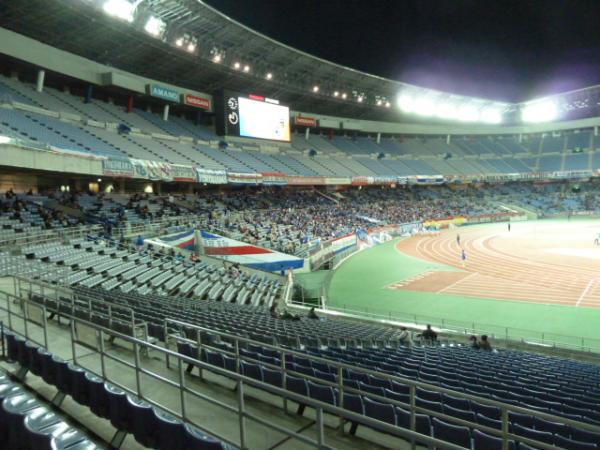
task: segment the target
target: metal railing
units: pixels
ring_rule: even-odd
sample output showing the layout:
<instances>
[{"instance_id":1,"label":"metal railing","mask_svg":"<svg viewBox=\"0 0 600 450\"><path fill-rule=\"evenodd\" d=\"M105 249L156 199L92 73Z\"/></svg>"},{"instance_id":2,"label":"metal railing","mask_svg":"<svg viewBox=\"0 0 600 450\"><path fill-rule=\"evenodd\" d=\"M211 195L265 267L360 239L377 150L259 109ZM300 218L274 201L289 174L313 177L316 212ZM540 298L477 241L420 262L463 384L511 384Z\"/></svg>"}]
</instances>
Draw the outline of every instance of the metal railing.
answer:
<instances>
[{"instance_id":1,"label":"metal railing","mask_svg":"<svg viewBox=\"0 0 600 450\"><path fill-rule=\"evenodd\" d=\"M91 234L96 234L102 231L101 225L86 225L84 226L75 226L52 230L37 230L33 232L16 233L12 236L0 239L0 248L15 246L20 248L28 245L41 244L49 242L60 241L84 237Z\"/></svg>"},{"instance_id":2,"label":"metal railing","mask_svg":"<svg viewBox=\"0 0 600 450\"><path fill-rule=\"evenodd\" d=\"M550 332L488 324L471 321L463 321L423 315L405 314L369 307L362 309L352 309L345 306L339 307L331 307L325 301L325 306L319 312L323 314L360 320L366 320L383 324L421 328L429 324L445 333L465 336L486 334L491 338L546 347L560 348L568 350L592 353L600 353L600 339L589 338L572 335L564 335ZM322 295L326 295L325 290Z\"/></svg>"},{"instance_id":3,"label":"metal railing","mask_svg":"<svg viewBox=\"0 0 600 450\"><path fill-rule=\"evenodd\" d=\"M414 432L416 425L416 413L425 414L454 424L476 429L503 439L503 448L508 449L508 441L513 440L527 443L546 450L556 450L557 447L509 432L509 414L519 413L599 433L600 427L586 423L576 421L552 414L507 404L486 398L447 389L395 375L391 375L269 344L172 319L165 319L165 334L168 338L166 348L150 343L146 340L122 334L87 321L70 314L65 314L71 322L94 330L100 335L122 339L133 346L134 363L112 355L104 354L103 339L99 340L96 350L104 358L109 358L122 363L136 371L136 377L142 373L179 389L181 394L181 413L168 411L181 418L186 419L186 402L184 398L187 393L216 405L237 413L240 426L240 443L243 448L246 442L243 422L250 420L274 429L318 448L329 448L324 441L323 412L338 416L341 427L346 419L412 441L416 441L435 445L441 449L458 447L447 444L441 445L439 441ZM360 391L344 385L344 370L352 371L403 384L409 387L409 402L407 403L369 393L370 398L399 406L410 412L412 431L388 425L370 418L344 409L344 393L359 395ZM286 430L263 419L248 415L244 409L244 384L283 397L286 411L288 400L315 408L317 412L318 436L316 440L301 436L292 430ZM500 430L424 408L416 405L417 387L495 407L501 411L502 426ZM337 389L339 396L338 406L330 405L245 376L238 373L242 361L256 363L272 369L281 370L284 382L288 374L301 377ZM238 406L235 410L219 401L189 388L182 374L184 364L189 364L234 380L238 385ZM48 348L47 313L52 310L45 304L41 305L23 297L27 290L21 290L19 296L7 293L0 297L4 301L5 307L0 300L0 311L8 312L9 329L15 329L14 317L22 318L25 335L30 336L28 329L31 323L43 326L44 346ZM199 352L204 349L228 354L236 360L236 373L169 350L168 344L179 341L191 343L197 346ZM287 355L304 358L333 367L337 375L337 382L330 382L291 370L286 364ZM166 366L170 367L173 360L179 373L179 384L140 366L140 354L152 351L164 356ZM248 358L240 350L250 345L257 346L279 352L281 366ZM229 351L202 341L202 333L217 337L219 341L229 343ZM196 330L196 340L181 337L187 333L182 330ZM84 344L77 340L76 328L72 324L71 339L73 344ZM149 401L139 387L134 390L119 386ZM106 375L103 362L102 377L112 382ZM31 317L37 307L42 313ZM224 436L216 436L230 443ZM180 333L174 333L173 329L179 329ZM73 349L73 357L76 362L76 355Z\"/></svg>"},{"instance_id":4,"label":"metal railing","mask_svg":"<svg viewBox=\"0 0 600 450\"><path fill-rule=\"evenodd\" d=\"M443 450L462 450L462 447L364 416L248 377L183 355L141 339L123 334L68 314L63 314L70 322L69 333L72 364L79 364L78 344L88 350L84 356L89 357L89 350L96 352L100 358L100 372L87 370L125 391L191 424L225 442L243 449L249 448L247 432L248 423L254 423L319 449L335 449L326 442L324 413L331 414L407 440L418 441ZM316 413L316 436L312 438L297 431L249 413L246 409L247 387L255 388L315 409ZM7 315L9 329L51 352L47 317L53 310L24 298L5 292L0 294L0 311ZM232 406L195 389L186 377L184 368L188 363L233 380L236 384L236 406ZM205 401L235 415L238 428L238 439L234 440L193 420L189 414L196 401ZM142 388L141 375L147 376L164 386L177 389L179 393L177 410L168 407L155 400L153 394ZM142 366L143 354L151 354L154 359L175 360L176 373L174 380ZM123 367L135 372L135 388L126 386L109 375L106 365L109 360ZM106 349L106 339L119 339L131 347L132 361L111 353ZM41 327L43 335L42 342L36 339L33 326ZM94 333L96 338L93 342L81 340L80 335ZM18 329L18 321L22 329Z\"/></svg>"}]
</instances>

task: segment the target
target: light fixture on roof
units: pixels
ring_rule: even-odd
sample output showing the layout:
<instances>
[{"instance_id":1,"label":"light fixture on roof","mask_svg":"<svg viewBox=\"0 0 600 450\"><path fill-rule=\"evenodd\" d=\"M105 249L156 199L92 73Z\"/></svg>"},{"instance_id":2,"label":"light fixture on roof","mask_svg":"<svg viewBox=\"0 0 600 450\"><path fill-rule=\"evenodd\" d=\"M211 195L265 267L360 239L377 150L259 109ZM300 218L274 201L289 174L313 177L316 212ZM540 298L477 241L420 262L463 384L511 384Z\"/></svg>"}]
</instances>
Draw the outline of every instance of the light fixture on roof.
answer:
<instances>
[{"instance_id":1,"label":"light fixture on roof","mask_svg":"<svg viewBox=\"0 0 600 450\"><path fill-rule=\"evenodd\" d=\"M187 51L191 53L195 51L196 47L196 44L193 42L189 42L187 47Z\"/></svg>"},{"instance_id":2,"label":"light fixture on roof","mask_svg":"<svg viewBox=\"0 0 600 450\"><path fill-rule=\"evenodd\" d=\"M388 101L385 102L385 107L388 108L392 107L391 106L391 103Z\"/></svg>"},{"instance_id":3,"label":"light fixture on roof","mask_svg":"<svg viewBox=\"0 0 600 450\"><path fill-rule=\"evenodd\" d=\"M233 69L239 70L241 66L242 65L238 62L235 62L233 66L235 68Z\"/></svg>"},{"instance_id":4,"label":"light fixture on roof","mask_svg":"<svg viewBox=\"0 0 600 450\"><path fill-rule=\"evenodd\" d=\"M212 59L214 63L220 63L222 59L221 55L217 53L217 54L214 55Z\"/></svg>"},{"instance_id":5,"label":"light fixture on roof","mask_svg":"<svg viewBox=\"0 0 600 450\"><path fill-rule=\"evenodd\" d=\"M333 95L334 97L338 97L339 95L339 91L334 91Z\"/></svg>"},{"instance_id":6,"label":"light fixture on roof","mask_svg":"<svg viewBox=\"0 0 600 450\"><path fill-rule=\"evenodd\" d=\"M459 107L457 113L456 118L461 121L468 122L474 122L479 120L479 112L477 107L472 104L466 103Z\"/></svg>"},{"instance_id":7,"label":"light fixture on roof","mask_svg":"<svg viewBox=\"0 0 600 450\"><path fill-rule=\"evenodd\" d=\"M458 113L456 105L452 101L446 100L436 105L436 113L435 111L436 116L445 119L455 119Z\"/></svg>"},{"instance_id":8,"label":"light fixture on roof","mask_svg":"<svg viewBox=\"0 0 600 450\"><path fill-rule=\"evenodd\" d=\"M544 100L542 101L537 101L524 105L521 109L521 116L523 121L535 123L552 121L558 117L558 106L553 100Z\"/></svg>"},{"instance_id":9,"label":"light fixture on roof","mask_svg":"<svg viewBox=\"0 0 600 450\"><path fill-rule=\"evenodd\" d=\"M378 99L376 102L377 106L381 106L383 103L381 99Z\"/></svg>"},{"instance_id":10,"label":"light fixture on roof","mask_svg":"<svg viewBox=\"0 0 600 450\"><path fill-rule=\"evenodd\" d=\"M502 113L499 108L493 107L485 107L480 113L480 120L485 123L494 124L498 124L502 122Z\"/></svg>"},{"instance_id":11,"label":"light fixture on roof","mask_svg":"<svg viewBox=\"0 0 600 450\"><path fill-rule=\"evenodd\" d=\"M134 18L134 13L136 5L137 4L133 4L126 0L107 0L103 5L103 9L107 14L129 22L133 22Z\"/></svg>"},{"instance_id":12,"label":"light fixture on roof","mask_svg":"<svg viewBox=\"0 0 600 450\"><path fill-rule=\"evenodd\" d=\"M342 99L346 99L347 98L347 94L346 93L342 93L341 95Z\"/></svg>"},{"instance_id":13,"label":"light fixture on roof","mask_svg":"<svg viewBox=\"0 0 600 450\"><path fill-rule=\"evenodd\" d=\"M315 94L316 93L319 91L319 86L315 85L316 86L313 86L312 90Z\"/></svg>"},{"instance_id":14,"label":"light fixture on roof","mask_svg":"<svg viewBox=\"0 0 600 450\"><path fill-rule=\"evenodd\" d=\"M414 107L414 99L410 96L406 94L401 94L398 99L398 106L402 112L407 113L409 113L413 111Z\"/></svg>"},{"instance_id":15,"label":"light fixture on roof","mask_svg":"<svg viewBox=\"0 0 600 450\"><path fill-rule=\"evenodd\" d=\"M5 144L11 142L12 139L10 137L6 136L0 135L0 144Z\"/></svg>"},{"instance_id":16,"label":"light fixture on roof","mask_svg":"<svg viewBox=\"0 0 600 450\"><path fill-rule=\"evenodd\" d=\"M165 23L160 19L153 16L150 16L147 21L143 29L148 33L154 36L160 36L164 31L165 27Z\"/></svg>"},{"instance_id":17,"label":"light fixture on roof","mask_svg":"<svg viewBox=\"0 0 600 450\"><path fill-rule=\"evenodd\" d=\"M435 112L435 103L433 99L428 96L425 96L415 99L413 109L416 114L423 116L432 116Z\"/></svg>"},{"instance_id":18,"label":"light fixture on roof","mask_svg":"<svg viewBox=\"0 0 600 450\"><path fill-rule=\"evenodd\" d=\"M358 96L357 101L360 103L362 103L364 99L364 97L362 96Z\"/></svg>"},{"instance_id":19,"label":"light fixture on roof","mask_svg":"<svg viewBox=\"0 0 600 450\"><path fill-rule=\"evenodd\" d=\"M184 42L184 41L183 37L178 38L175 42L175 45L179 47L182 47Z\"/></svg>"},{"instance_id":20,"label":"light fixture on roof","mask_svg":"<svg viewBox=\"0 0 600 450\"><path fill-rule=\"evenodd\" d=\"M271 80L273 78L273 74L270 72L269 71L266 75L266 79L269 80Z\"/></svg>"},{"instance_id":21,"label":"light fixture on roof","mask_svg":"<svg viewBox=\"0 0 600 450\"><path fill-rule=\"evenodd\" d=\"M246 74L247 73L250 71L250 66L248 65L244 65L243 70Z\"/></svg>"}]
</instances>

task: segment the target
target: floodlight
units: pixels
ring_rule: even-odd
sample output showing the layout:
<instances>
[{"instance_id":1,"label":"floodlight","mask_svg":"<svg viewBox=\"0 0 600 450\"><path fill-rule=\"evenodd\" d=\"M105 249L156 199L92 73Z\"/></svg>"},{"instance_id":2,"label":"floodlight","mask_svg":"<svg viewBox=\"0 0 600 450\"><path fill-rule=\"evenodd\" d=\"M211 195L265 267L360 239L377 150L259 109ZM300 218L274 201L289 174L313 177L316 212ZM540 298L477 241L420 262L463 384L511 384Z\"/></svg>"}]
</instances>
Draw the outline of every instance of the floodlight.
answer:
<instances>
[{"instance_id":1,"label":"floodlight","mask_svg":"<svg viewBox=\"0 0 600 450\"><path fill-rule=\"evenodd\" d=\"M413 111L414 107L414 103L415 103L412 97L406 94L402 94L398 99L398 105L401 110L406 113L409 113Z\"/></svg>"},{"instance_id":2,"label":"floodlight","mask_svg":"<svg viewBox=\"0 0 600 450\"><path fill-rule=\"evenodd\" d=\"M377 106L381 106L382 104L382 99L381 101L380 99L376 101Z\"/></svg>"},{"instance_id":3,"label":"floodlight","mask_svg":"<svg viewBox=\"0 0 600 450\"><path fill-rule=\"evenodd\" d=\"M485 123L494 124L498 124L502 122L502 115L501 111L497 108L493 107L485 107L481 112L480 116L480 120Z\"/></svg>"},{"instance_id":4,"label":"floodlight","mask_svg":"<svg viewBox=\"0 0 600 450\"><path fill-rule=\"evenodd\" d=\"M234 64L234 68L236 69L240 69L241 65L239 62L235 62Z\"/></svg>"},{"instance_id":5,"label":"floodlight","mask_svg":"<svg viewBox=\"0 0 600 450\"><path fill-rule=\"evenodd\" d=\"M188 43L187 50L190 52L194 52L196 48L196 44L192 43L194 42L189 42L191 43Z\"/></svg>"},{"instance_id":6,"label":"floodlight","mask_svg":"<svg viewBox=\"0 0 600 450\"><path fill-rule=\"evenodd\" d=\"M213 62L218 63L220 63L222 58L220 54L215 54L213 58Z\"/></svg>"},{"instance_id":7,"label":"floodlight","mask_svg":"<svg viewBox=\"0 0 600 450\"><path fill-rule=\"evenodd\" d=\"M5 144L11 142L12 139L10 137L6 136L0 135L0 144Z\"/></svg>"},{"instance_id":8,"label":"floodlight","mask_svg":"<svg viewBox=\"0 0 600 450\"><path fill-rule=\"evenodd\" d=\"M432 116L435 112L435 104L432 98L426 96L417 98L415 102L413 107L416 114L424 116Z\"/></svg>"},{"instance_id":9,"label":"floodlight","mask_svg":"<svg viewBox=\"0 0 600 450\"><path fill-rule=\"evenodd\" d=\"M161 20L153 16L150 16L145 25L144 30L150 34L154 36L158 36L163 33L165 27L165 23Z\"/></svg>"},{"instance_id":10,"label":"floodlight","mask_svg":"<svg viewBox=\"0 0 600 450\"><path fill-rule=\"evenodd\" d=\"M479 118L479 113L477 107L471 104L467 103L458 108L457 115L457 119L461 121L468 122L476 122Z\"/></svg>"},{"instance_id":11,"label":"floodlight","mask_svg":"<svg viewBox=\"0 0 600 450\"><path fill-rule=\"evenodd\" d=\"M333 95L334 97L338 97L339 95L339 91L334 91Z\"/></svg>"},{"instance_id":12,"label":"floodlight","mask_svg":"<svg viewBox=\"0 0 600 450\"><path fill-rule=\"evenodd\" d=\"M248 73L250 69L249 65L246 65L243 67L243 71L247 73L247 71Z\"/></svg>"},{"instance_id":13,"label":"floodlight","mask_svg":"<svg viewBox=\"0 0 600 450\"><path fill-rule=\"evenodd\" d=\"M182 37L178 38L175 42L176 46L181 47L183 46L183 43L184 41Z\"/></svg>"},{"instance_id":14,"label":"floodlight","mask_svg":"<svg viewBox=\"0 0 600 450\"><path fill-rule=\"evenodd\" d=\"M385 106L386 108L390 108L391 104L389 101L386 101Z\"/></svg>"},{"instance_id":15,"label":"floodlight","mask_svg":"<svg viewBox=\"0 0 600 450\"><path fill-rule=\"evenodd\" d=\"M266 75L266 79L269 80L270 80L274 77L273 76L271 72L268 72Z\"/></svg>"},{"instance_id":16,"label":"floodlight","mask_svg":"<svg viewBox=\"0 0 600 450\"><path fill-rule=\"evenodd\" d=\"M103 8L106 13L110 15L129 22L133 22L134 19L133 14L134 16L135 5L126 0L108 0L104 3Z\"/></svg>"},{"instance_id":17,"label":"floodlight","mask_svg":"<svg viewBox=\"0 0 600 450\"><path fill-rule=\"evenodd\" d=\"M558 115L558 108L555 102L549 100L541 101L525 105L521 110L522 120L525 122L547 122L556 119Z\"/></svg>"},{"instance_id":18,"label":"floodlight","mask_svg":"<svg viewBox=\"0 0 600 450\"><path fill-rule=\"evenodd\" d=\"M346 93L342 93L341 97L343 98L341 99L346 99L347 98L347 94Z\"/></svg>"},{"instance_id":19,"label":"floodlight","mask_svg":"<svg viewBox=\"0 0 600 450\"><path fill-rule=\"evenodd\" d=\"M439 117L445 119L455 119L457 116L457 107L452 103L448 101L443 102L436 105L436 110L435 114Z\"/></svg>"},{"instance_id":20,"label":"floodlight","mask_svg":"<svg viewBox=\"0 0 600 450\"><path fill-rule=\"evenodd\" d=\"M315 94L316 93L319 91L319 86L315 85L316 86L313 86L312 90Z\"/></svg>"},{"instance_id":21,"label":"floodlight","mask_svg":"<svg viewBox=\"0 0 600 450\"><path fill-rule=\"evenodd\" d=\"M363 102L363 96L359 96L357 99L358 102L361 103Z\"/></svg>"}]
</instances>

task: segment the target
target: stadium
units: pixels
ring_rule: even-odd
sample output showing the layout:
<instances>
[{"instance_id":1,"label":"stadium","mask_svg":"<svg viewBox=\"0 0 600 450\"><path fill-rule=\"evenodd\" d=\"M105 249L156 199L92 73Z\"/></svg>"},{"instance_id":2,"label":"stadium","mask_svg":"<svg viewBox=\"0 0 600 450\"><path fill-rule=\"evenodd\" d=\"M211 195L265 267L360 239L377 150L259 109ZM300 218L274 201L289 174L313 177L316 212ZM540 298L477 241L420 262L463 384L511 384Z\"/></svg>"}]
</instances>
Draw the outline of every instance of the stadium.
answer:
<instances>
[{"instance_id":1,"label":"stadium","mask_svg":"<svg viewBox=\"0 0 600 450\"><path fill-rule=\"evenodd\" d=\"M2 3L0 21L0 450L158 449L163 450L297 449L584 450L600 448L600 84L508 101L494 95L470 95L376 75L317 56L268 36L200 0L27 0Z\"/></svg>"}]
</instances>

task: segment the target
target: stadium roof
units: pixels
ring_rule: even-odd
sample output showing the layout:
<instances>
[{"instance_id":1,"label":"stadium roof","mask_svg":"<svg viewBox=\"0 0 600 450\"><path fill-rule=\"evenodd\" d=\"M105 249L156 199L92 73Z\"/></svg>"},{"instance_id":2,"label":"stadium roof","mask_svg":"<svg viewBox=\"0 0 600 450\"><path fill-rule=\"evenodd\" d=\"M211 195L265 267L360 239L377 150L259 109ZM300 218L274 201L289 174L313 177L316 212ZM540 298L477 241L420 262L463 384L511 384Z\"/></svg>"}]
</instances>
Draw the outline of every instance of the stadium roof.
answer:
<instances>
[{"instance_id":1,"label":"stadium roof","mask_svg":"<svg viewBox=\"0 0 600 450\"><path fill-rule=\"evenodd\" d=\"M467 116L474 110L514 115L520 105L444 93L368 74L321 59L278 42L239 23L199 0L139 0L133 3L128 0L30 0L4 3L0 26L7 28L63 50L127 71L200 91L211 92L221 88L265 94L292 105L295 110L365 119L397 121L409 119L413 122L435 118L450 119L452 114ZM136 8L126 20L109 16L104 9L108 3L118 6L126 2ZM410 112L422 112L421 118L405 115L398 111L398 105L406 113L410 109L401 103L403 96L411 96ZM151 34L146 27L151 16L165 27ZM432 98L439 109L446 107L447 111L432 112ZM577 98L585 97L588 90L578 90Z\"/></svg>"}]
</instances>

